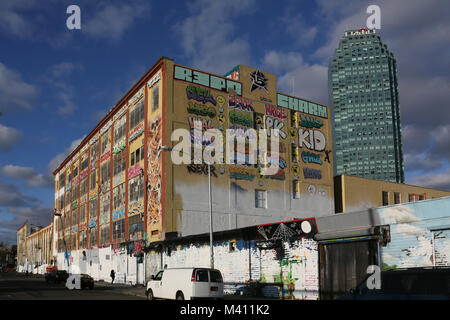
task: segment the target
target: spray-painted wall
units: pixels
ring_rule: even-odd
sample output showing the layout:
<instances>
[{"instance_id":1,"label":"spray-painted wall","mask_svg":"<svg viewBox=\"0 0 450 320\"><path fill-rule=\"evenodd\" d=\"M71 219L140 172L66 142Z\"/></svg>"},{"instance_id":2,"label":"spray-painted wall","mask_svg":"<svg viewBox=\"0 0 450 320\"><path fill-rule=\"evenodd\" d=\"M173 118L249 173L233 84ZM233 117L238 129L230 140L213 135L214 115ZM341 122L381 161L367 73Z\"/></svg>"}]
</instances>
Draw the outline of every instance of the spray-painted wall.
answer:
<instances>
[{"instance_id":1,"label":"spray-painted wall","mask_svg":"<svg viewBox=\"0 0 450 320\"><path fill-rule=\"evenodd\" d=\"M164 118L167 124L165 132L167 144L179 150L180 139L170 142L170 136L175 129L182 128L191 131L191 143L194 139L194 120L202 122L203 146L214 146L218 139L208 136L207 129L219 129L224 139L225 155L227 146L226 129L240 129L241 133L248 134L248 141L244 152L237 147L231 148L244 159L249 159L249 144L257 138L250 129L279 129L279 151L269 150L268 160L277 155L279 159L278 171L273 175L261 175L260 164L215 164L211 166L212 187L213 226L215 231L227 230L260 224L330 214L334 212L331 142L331 123L327 107L293 97L277 93L275 75L241 65L235 70L233 79L220 77L173 64L168 70L167 75L169 79L167 89L170 93ZM166 160L166 232L176 232L179 237L207 232L209 227L208 220L208 168L206 164L174 165L168 153ZM263 208L256 206L257 191L263 191ZM269 141L271 132L267 133Z\"/></svg>"},{"instance_id":2,"label":"spray-painted wall","mask_svg":"<svg viewBox=\"0 0 450 320\"><path fill-rule=\"evenodd\" d=\"M318 300L319 285L318 247L312 237L316 230L314 225L307 233L299 229L300 223L291 222L270 225L258 226L258 232L255 231L256 227L229 231L214 242L214 267L221 271L224 281L224 290L226 294L246 294L276 298ZM179 238L153 248L147 253L146 270L147 277L154 275L163 268L190 267L210 267L210 250L209 241L205 238L190 237L190 239ZM276 239L280 240L281 246L263 248L261 244L266 244ZM255 291L257 282L259 291ZM268 230L273 230L270 234ZM214 235L214 240L218 236ZM263 236L262 231L267 237Z\"/></svg>"},{"instance_id":3,"label":"spray-painted wall","mask_svg":"<svg viewBox=\"0 0 450 320\"><path fill-rule=\"evenodd\" d=\"M382 248L382 260L384 268L399 268L414 267L437 266L450 266L450 196L445 198L435 199L409 203L393 206L378 208L377 210L380 216L381 224L390 224L391 242L385 247Z\"/></svg>"}]
</instances>

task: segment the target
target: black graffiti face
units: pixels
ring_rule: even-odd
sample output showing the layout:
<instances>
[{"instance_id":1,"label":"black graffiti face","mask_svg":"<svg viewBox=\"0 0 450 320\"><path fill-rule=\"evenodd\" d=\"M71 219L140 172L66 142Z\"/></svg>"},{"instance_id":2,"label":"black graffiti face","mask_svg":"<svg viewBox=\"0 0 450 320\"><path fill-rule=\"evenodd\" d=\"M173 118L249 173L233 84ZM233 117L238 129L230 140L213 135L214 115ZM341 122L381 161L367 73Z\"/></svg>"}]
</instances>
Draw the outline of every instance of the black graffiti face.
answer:
<instances>
[{"instance_id":1,"label":"black graffiti face","mask_svg":"<svg viewBox=\"0 0 450 320\"><path fill-rule=\"evenodd\" d=\"M251 73L250 74L250 78L252 82L252 86L250 91L252 92L257 89L262 90L266 90L264 91L268 92L267 86L268 80L265 76L261 71L258 70Z\"/></svg>"}]
</instances>

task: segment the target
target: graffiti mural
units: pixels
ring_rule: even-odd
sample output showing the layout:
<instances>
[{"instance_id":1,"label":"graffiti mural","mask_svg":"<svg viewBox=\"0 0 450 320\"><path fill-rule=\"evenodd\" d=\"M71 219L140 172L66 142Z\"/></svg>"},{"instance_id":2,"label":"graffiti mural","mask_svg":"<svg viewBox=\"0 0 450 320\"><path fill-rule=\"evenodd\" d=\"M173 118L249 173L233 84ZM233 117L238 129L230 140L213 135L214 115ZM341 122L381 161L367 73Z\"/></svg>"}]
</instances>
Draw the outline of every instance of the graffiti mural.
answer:
<instances>
[{"instance_id":1,"label":"graffiti mural","mask_svg":"<svg viewBox=\"0 0 450 320\"><path fill-rule=\"evenodd\" d=\"M320 170L313 169L309 168L303 168L304 178L309 179L322 179L322 174Z\"/></svg>"},{"instance_id":2,"label":"graffiti mural","mask_svg":"<svg viewBox=\"0 0 450 320\"><path fill-rule=\"evenodd\" d=\"M304 146L309 149L312 150L320 152L325 150L326 145L326 141L325 136L321 131L317 130L303 130L301 127L298 132L298 136L299 146L302 147Z\"/></svg>"},{"instance_id":3,"label":"graffiti mural","mask_svg":"<svg viewBox=\"0 0 450 320\"><path fill-rule=\"evenodd\" d=\"M189 164L191 165L187 165L187 169L188 173L201 174L208 175L208 165L206 164ZM215 165L211 165L211 176L216 177L217 177Z\"/></svg>"},{"instance_id":4,"label":"graffiti mural","mask_svg":"<svg viewBox=\"0 0 450 320\"><path fill-rule=\"evenodd\" d=\"M244 99L240 97L232 95L229 95L229 100L228 104L230 108L233 108L241 110L247 112L254 112L254 109L250 100Z\"/></svg>"},{"instance_id":5,"label":"graffiti mural","mask_svg":"<svg viewBox=\"0 0 450 320\"><path fill-rule=\"evenodd\" d=\"M188 102L187 112L193 114L200 116L207 116L211 118L217 117L216 116L216 110L212 107L207 106L202 104L198 104L193 102Z\"/></svg>"},{"instance_id":6,"label":"graffiti mural","mask_svg":"<svg viewBox=\"0 0 450 320\"><path fill-rule=\"evenodd\" d=\"M304 163L311 163L322 164L322 162L320 158L320 154L316 154L311 152L307 152L303 151L301 155L301 157Z\"/></svg>"},{"instance_id":7,"label":"graffiti mural","mask_svg":"<svg viewBox=\"0 0 450 320\"><path fill-rule=\"evenodd\" d=\"M200 102L204 104L208 102L212 103L215 106L217 103L213 96L211 95L210 90L195 86L191 85L187 86L186 91L188 99L192 99Z\"/></svg>"},{"instance_id":8,"label":"graffiti mural","mask_svg":"<svg viewBox=\"0 0 450 320\"><path fill-rule=\"evenodd\" d=\"M148 151L148 167L147 174L148 178L147 201L148 206L147 209L147 220L149 224L155 224L159 222L161 218L161 169L162 163L160 158L161 154L161 146L162 142L161 138L162 130L162 126L161 117L157 117L150 125Z\"/></svg>"},{"instance_id":9,"label":"graffiti mural","mask_svg":"<svg viewBox=\"0 0 450 320\"><path fill-rule=\"evenodd\" d=\"M257 70L250 73L250 77L252 84L250 91L251 93L255 90L262 90L268 92L267 86L268 84L268 79L261 71Z\"/></svg>"},{"instance_id":10,"label":"graffiti mural","mask_svg":"<svg viewBox=\"0 0 450 320\"><path fill-rule=\"evenodd\" d=\"M239 180L247 180L252 181L255 177L253 170L249 169L242 168L230 167L229 171L230 173L230 178L233 178Z\"/></svg>"},{"instance_id":11,"label":"graffiti mural","mask_svg":"<svg viewBox=\"0 0 450 320\"><path fill-rule=\"evenodd\" d=\"M280 239L283 241L290 241L299 239L301 237L312 238L317 232L317 228L315 218L310 218L306 219L303 219L284 222L259 225L257 227L258 234L261 239L266 240L271 240Z\"/></svg>"}]
</instances>

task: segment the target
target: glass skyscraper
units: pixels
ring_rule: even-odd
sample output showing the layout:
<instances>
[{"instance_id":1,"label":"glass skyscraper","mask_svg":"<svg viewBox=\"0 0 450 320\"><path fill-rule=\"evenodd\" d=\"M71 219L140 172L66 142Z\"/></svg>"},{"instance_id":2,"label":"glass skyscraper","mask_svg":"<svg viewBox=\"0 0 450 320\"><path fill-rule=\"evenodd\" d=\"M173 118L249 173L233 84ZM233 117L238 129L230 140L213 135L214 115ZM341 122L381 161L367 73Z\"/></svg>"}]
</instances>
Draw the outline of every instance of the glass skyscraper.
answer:
<instances>
[{"instance_id":1,"label":"glass skyscraper","mask_svg":"<svg viewBox=\"0 0 450 320\"><path fill-rule=\"evenodd\" d=\"M336 175L344 174L364 177L374 179L404 183L404 171L401 128L398 94L396 61L393 55L381 41L380 36L373 30L362 29L346 31L329 63L329 73L328 77L329 97L334 119L334 169Z\"/></svg>"}]
</instances>

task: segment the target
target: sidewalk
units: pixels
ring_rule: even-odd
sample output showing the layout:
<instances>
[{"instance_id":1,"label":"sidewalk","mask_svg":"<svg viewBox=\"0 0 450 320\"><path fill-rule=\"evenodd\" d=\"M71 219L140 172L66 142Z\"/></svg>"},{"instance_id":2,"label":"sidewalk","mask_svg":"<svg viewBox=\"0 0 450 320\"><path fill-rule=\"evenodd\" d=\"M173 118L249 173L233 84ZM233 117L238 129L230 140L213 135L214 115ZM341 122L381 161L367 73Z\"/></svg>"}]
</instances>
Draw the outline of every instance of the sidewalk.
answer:
<instances>
[{"instance_id":1,"label":"sidewalk","mask_svg":"<svg viewBox=\"0 0 450 320\"><path fill-rule=\"evenodd\" d=\"M122 294L130 295L135 296L146 298L146 288L142 285L133 285L119 284L101 281L95 281L94 288L99 287L103 288L107 290L112 290L120 292Z\"/></svg>"}]
</instances>

